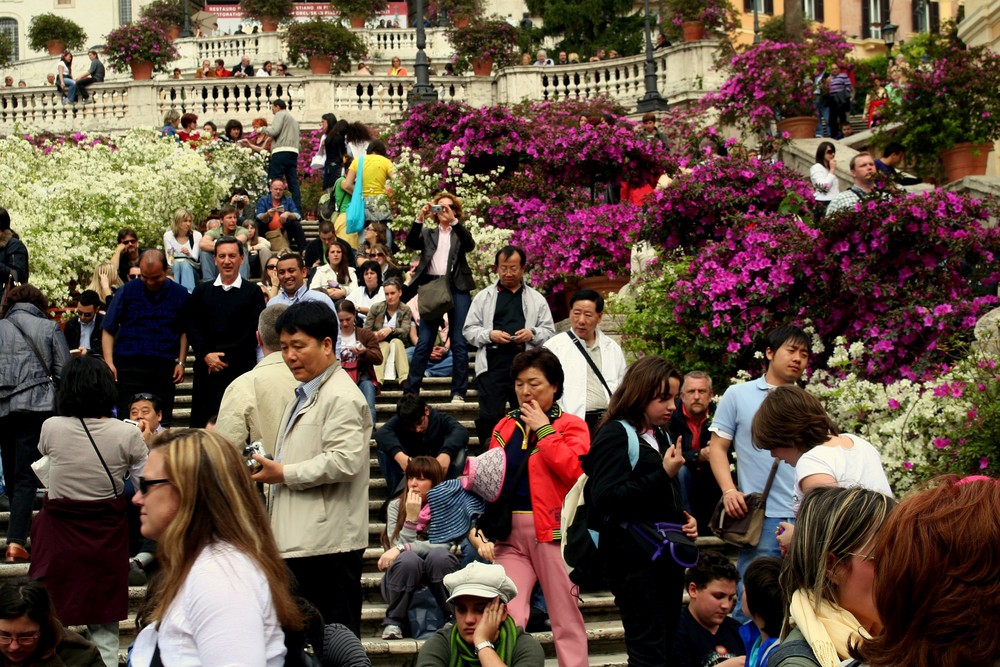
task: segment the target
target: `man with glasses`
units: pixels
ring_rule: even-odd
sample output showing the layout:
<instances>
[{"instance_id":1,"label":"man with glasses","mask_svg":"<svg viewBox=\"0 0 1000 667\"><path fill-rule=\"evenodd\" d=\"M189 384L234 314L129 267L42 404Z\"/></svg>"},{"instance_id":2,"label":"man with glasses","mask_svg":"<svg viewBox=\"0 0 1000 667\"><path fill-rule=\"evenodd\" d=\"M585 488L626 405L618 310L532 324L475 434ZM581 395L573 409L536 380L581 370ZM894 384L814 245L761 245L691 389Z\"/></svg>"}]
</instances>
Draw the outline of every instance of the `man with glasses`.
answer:
<instances>
[{"instance_id":1,"label":"man with glasses","mask_svg":"<svg viewBox=\"0 0 1000 667\"><path fill-rule=\"evenodd\" d=\"M479 391L480 415L476 422L479 446L484 449L489 442L493 429L508 410L518 407L511 370L514 357L525 349L541 346L556 333L553 318L544 296L526 284L523 279L526 266L525 250L515 246L505 246L495 256L495 267L499 278L489 287L479 292L473 301L468 317L461 333L470 345L480 348L476 358L475 370Z\"/></svg>"},{"instance_id":2,"label":"man with glasses","mask_svg":"<svg viewBox=\"0 0 1000 667\"><path fill-rule=\"evenodd\" d=\"M130 396L142 392L152 392L163 399L164 422L169 425L172 419L176 383L183 379L187 344L182 312L190 296L186 289L176 282L167 279L167 260L162 250L153 249L145 251L139 260L141 279L128 282L117 291L102 322L102 347L104 359L116 380L119 393L117 413L120 417L128 413Z\"/></svg>"},{"instance_id":3,"label":"man with glasses","mask_svg":"<svg viewBox=\"0 0 1000 667\"><path fill-rule=\"evenodd\" d=\"M301 217L299 207L295 202L292 197L287 194L285 181L281 178L275 178L270 181L269 192L260 198L256 203L255 212L259 235L266 237L267 231L276 231L284 229L287 235L295 242L296 250L303 252L307 246L305 235L300 221Z\"/></svg>"},{"instance_id":4,"label":"man with glasses","mask_svg":"<svg viewBox=\"0 0 1000 667\"><path fill-rule=\"evenodd\" d=\"M104 316L98 312L101 302L99 295L93 290L85 290L80 296L76 310L76 315L67 321L63 332L69 349L72 355L77 356L92 353L99 355L102 353L102 331L101 326Z\"/></svg>"},{"instance_id":5,"label":"man with glasses","mask_svg":"<svg viewBox=\"0 0 1000 667\"><path fill-rule=\"evenodd\" d=\"M129 278L129 268L138 265L140 256L146 249L140 248L136 231L131 228L123 228L119 230L117 237L117 248L111 259L112 265L117 267L118 274L122 282L128 282Z\"/></svg>"}]
</instances>

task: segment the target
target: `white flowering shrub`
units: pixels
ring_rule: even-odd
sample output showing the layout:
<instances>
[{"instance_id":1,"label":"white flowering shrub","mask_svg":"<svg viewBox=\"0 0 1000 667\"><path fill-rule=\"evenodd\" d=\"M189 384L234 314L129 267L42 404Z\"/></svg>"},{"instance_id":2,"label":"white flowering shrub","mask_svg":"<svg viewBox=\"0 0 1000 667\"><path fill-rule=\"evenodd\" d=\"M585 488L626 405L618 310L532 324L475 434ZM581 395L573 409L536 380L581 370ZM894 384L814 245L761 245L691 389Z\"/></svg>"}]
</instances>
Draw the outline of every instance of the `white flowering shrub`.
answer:
<instances>
[{"instance_id":1,"label":"white flowering shrub","mask_svg":"<svg viewBox=\"0 0 1000 667\"><path fill-rule=\"evenodd\" d=\"M502 168L483 175L470 175L462 173L461 148L455 147L448 165L448 180L450 187L443 182L441 176L430 171L422 165L419 155L404 146L393 162L396 169L392 183L392 197L396 220L401 221L401 229L406 229L415 218L420 208L442 189L448 189L461 199L465 216L464 223L477 243L476 250L466 255L478 287L483 288L495 279L492 269L496 252L508 243L512 231L495 227L483 218L481 212L487 209L489 202L489 194L502 172Z\"/></svg>"},{"instance_id":2,"label":"white flowering shrub","mask_svg":"<svg viewBox=\"0 0 1000 667\"><path fill-rule=\"evenodd\" d=\"M13 226L30 251L31 283L40 288L54 305L67 302L70 284L73 280L87 282L96 264L108 260L116 248L117 230L125 226L137 230L142 247L160 247L175 210L182 207L192 210L197 221L217 206L236 184L261 193L264 182L264 160L248 151L233 147L190 148L146 130L136 130L119 139L74 135L69 141L65 137L11 136L0 139L0 176L9 186L0 198L0 204L10 212Z\"/></svg>"}]
</instances>

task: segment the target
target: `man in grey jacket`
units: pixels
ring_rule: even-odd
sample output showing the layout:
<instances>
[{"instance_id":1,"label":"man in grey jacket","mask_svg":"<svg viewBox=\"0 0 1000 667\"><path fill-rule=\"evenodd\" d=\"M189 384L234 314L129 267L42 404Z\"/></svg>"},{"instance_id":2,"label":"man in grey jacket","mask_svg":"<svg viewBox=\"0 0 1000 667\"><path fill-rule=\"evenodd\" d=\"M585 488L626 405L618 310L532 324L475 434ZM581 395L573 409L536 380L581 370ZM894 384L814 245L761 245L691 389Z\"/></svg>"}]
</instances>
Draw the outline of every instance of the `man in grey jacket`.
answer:
<instances>
[{"instance_id":1,"label":"man in grey jacket","mask_svg":"<svg viewBox=\"0 0 1000 667\"><path fill-rule=\"evenodd\" d=\"M300 139L300 129L298 123L287 110L287 105L284 100L278 99L272 103L272 109L275 115L271 125L263 127L260 131L267 135L274 137L268 169L268 180L272 181L277 178L282 178L287 185L297 209L302 210L300 191L297 175L297 168Z\"/></svg>"},{"instance_id":2,"label":"man in grey jacket","mask_svg":"<svg viewBox=\"0 0 1000 667\"><path fill-rule=\"evenodd\" d=\"M475 365L480 403L480 415L476 422L479 447L484 450L488 447L493 428L505 414L509 402L510 410L518 406L510 373L514 357L525 349L541 346L555 334L553 318L544 296L526 284L523 280L527 261L525 251L519 247L507 245L496 254L495 265L499 279L487 288L479 292L473 301L462 334L470 344L479 347Z\"/></svg>"},{"instance_id":3,"label":"man in grey jacket","mask_svg":"<svg viewBox=\"0 0 1000 667\"><path fill-rule=\"evenodd\" d=\"M90 97L87 89L91 84L103 82L106 74L104 65L99 59L98 51L92 49L88 53L91 62L88 71L76 79L78 94L86 101Z\"/></svg>"}]
</instances>

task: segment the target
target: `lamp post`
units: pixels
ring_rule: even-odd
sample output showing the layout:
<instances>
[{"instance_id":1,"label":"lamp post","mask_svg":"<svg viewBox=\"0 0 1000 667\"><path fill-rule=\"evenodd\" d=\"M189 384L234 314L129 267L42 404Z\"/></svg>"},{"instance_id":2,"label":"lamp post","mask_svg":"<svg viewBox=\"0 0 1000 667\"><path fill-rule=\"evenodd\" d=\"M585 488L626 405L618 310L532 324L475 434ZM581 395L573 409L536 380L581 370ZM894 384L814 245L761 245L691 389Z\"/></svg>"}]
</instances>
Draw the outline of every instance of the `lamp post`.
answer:
<instances>
[{"instance_id":1,"label":"lamp post","mask_svg":"<svg viewBox=\"0 0 1000 667\"><path fill-rule=\"evenodd\" d=\"M759 17L759 9L758 5L760 0L753 0L753 26L754 34L753 43L758 45L761 41L761 37Z\"/></svg>"},{"instance_id":2,"label":"lamp post","mask_svg":"<svg viewBox=\"0 0 1000 667\"><path fill-rule=\"evenodd\" d=\"M184 20L182 29L180 32L179 36L183 38L190 38L194 36L191 26L190 19L189 4L189 0L184 0L183 4L184 10Z\"/></svg>"},{"instance_id":3,"label":"lamp post","mask_svg":"<svg viewBox=\"0 0 1000 667\"><path fill-rule=\"evenodd\" d=\"M645 67L645 95L637 102L637 112L642 113L661 111L669 107L667 100L661 96L657 88L656 67L653 58L653 49L652 45L650 21L649 0L644 0L646 52Z\"/></svg>"},{"instance_id":4,"label":"lamp post","mask_svg":"<svg viewBox=\"0 0 1000 667\"><path fill-rule=\"evenodd\" d=\"M895 38L898 26L892 23L887 19L883 25L881 30L882 34L882 37L887 49L887 57L891 55L892 49L895 43Z\"/></svg>"},{"instance_id":5,"label":"lamp post","mask_svg":"<svg viewBox=\"0 0 1000 667\"><path fill-rule=\"evenodd\" d=\"M415 61L415 67L416 83L406 96L409 107L428 102L436 102L438 98L438 93L429 82L429 69L425 52L426 40L424 24L424 0L416 0L417 23L416 28L416 41L417 51Z\"/></svg>"}]
</instances>

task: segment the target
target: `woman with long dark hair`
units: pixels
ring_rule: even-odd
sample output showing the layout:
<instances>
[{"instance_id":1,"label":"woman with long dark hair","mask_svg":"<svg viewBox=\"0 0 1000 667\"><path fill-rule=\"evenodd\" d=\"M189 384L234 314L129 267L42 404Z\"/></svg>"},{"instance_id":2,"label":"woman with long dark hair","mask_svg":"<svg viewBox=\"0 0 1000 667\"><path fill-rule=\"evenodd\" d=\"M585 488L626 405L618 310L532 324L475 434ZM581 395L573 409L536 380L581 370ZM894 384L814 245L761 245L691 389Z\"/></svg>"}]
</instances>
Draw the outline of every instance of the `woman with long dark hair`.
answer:
<instances>
[{"instance_id":1,"label":"woman with long dark hair","mask_svg":"<svg viewBox=\"0 0 1000 667\"><path fill-rule=\"evenodd\" d=\"M382 284L382 274L379 265L374 261L369 260L363 263L358 270L360 282L347 296L347 300L352 302L356 307L358 314L367 315L372 305L376 302L385 300Z\"/></svg>"},{"instance_id":2,"label":"woman with long dark hair","mask_svg":"<svg viewBox=\"0 0 1000 667\"><path fill-rule=\"evenodd\" d=\"M333 113L323 114L321 122L321 128L323 135L321 140L325 158L323 173L323 186L324 190L331 188L343 172L343 162L347 149L346 141L344 136L348 123L343 120L338 121Z\"/></svg>"},{"instance_id":3,"label":"woman with long dark hair","mask_svg":"<svg viewBox=\"0 0 1000 667\"><path fill-rule=\"evenodd\" d=\"M630 665L668 665L681 609L685 569L670 556L652 561L648 553L639 548L631 530L622 524L653 524L663 522L683 526L683 533L693 540L697 535L697 523L682 508L680 491L676 477L684 462L680 443L673 444L661 428L668 424L674 411L682 377L670 363L659 357L647 355L629 367L614 394L582 467L589 477L585 492L585 501L589 508L590 528L600 531L599 556L621 615ZM629 453L631 439L638 440L638 456L633 466Z\"/></svg>"},{"instance_id":4,"label":"woman with long dark hair","mask_svg":"<svg viewBox=\"0 0 1000 667\"><path fill-rule=\"evenodd\" d=\"M200 429L175 429L159 435L151 445L148 463L133 501L141 509L142 535L158 542L157 555L162 574L150 588L148 620L155 621L140 631L131 658L132 666L167 665L261 665L281 667L286 657L284 630L300 630L303 618L290 592L289 573L275 543L267 514L237 448L218 434Z\"/></svg>"},{"instance_id":5,"label":"woman with long dark hair","mask_svg":"<svg viewBox=\"0 0 1000 667\"><path fill-rule=\"evenodd\" d=\"M310 289L323 291L334 301L338 301L347 297L357 286L355 270L350 261L351 250L347 242L337 237L327 248L327 263L319 265L310 284Z\"/></svg>"},{"instance_id":6,"label":"woman with long dark hair","mask_svg":"<svg viewBox=\"0 0 1000 667\"><path fill-rule=\"evenodd\" d=\"M818 145L815 157L815 162L810 169L810 179L814 188L814 196L816 203L814 214L816 219L822 218L825 214L830 201L840 193L839 180L836 174L836 163L835 159L836 147L832 142L824 141Z\"/></svg>"},{"instance_id":7,"label":"woman with long dark hair","mask_svg":"<svg viewBox=\"0 0 1000 667\"><path fill-rule=\"evenodd\" d=\"M58 392L59 415L44 422L37 450L49 459L46 500L31 529L33 552L29 575L44 582L50 591L60 620L67 625L86 625L107 664L118 660L118 623L128 616L128 568L129 551L124 478L127 472L136 480L146 464L147 448L140 429L110 417L118 395L111 372L101 358L88 355L72 359L65 367Z\"/></svg>"}]
</instances>

